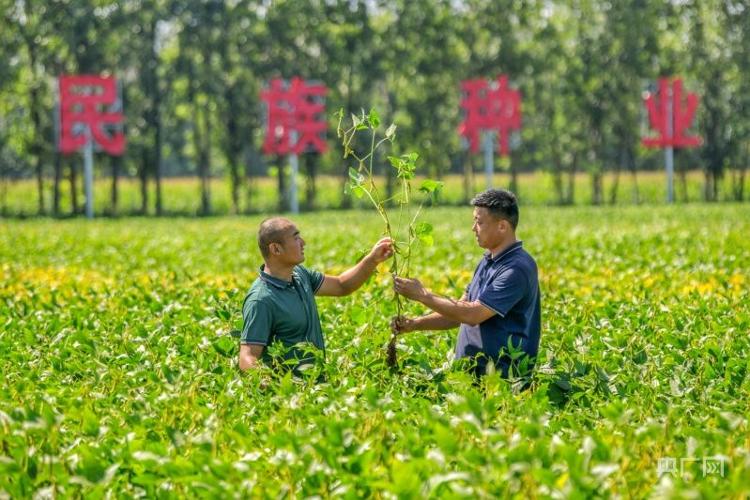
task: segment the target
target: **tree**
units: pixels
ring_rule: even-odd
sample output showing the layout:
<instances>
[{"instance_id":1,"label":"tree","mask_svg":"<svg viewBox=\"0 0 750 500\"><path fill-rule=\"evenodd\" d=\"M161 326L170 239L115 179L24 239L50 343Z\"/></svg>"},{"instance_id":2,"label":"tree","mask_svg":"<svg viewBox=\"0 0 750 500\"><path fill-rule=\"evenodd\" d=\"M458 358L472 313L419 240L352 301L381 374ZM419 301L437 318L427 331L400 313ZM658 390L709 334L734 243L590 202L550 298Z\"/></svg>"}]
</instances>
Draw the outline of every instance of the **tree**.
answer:
<instances>
[{"instance_id":1,"label":"tree","mask_svg":"<svg viewBox=\"0 0 750 500\"><path fill-rule=\"evenodd\" d=\"M723 37L726 18L717 0L708 0L701 2L694 2L689 7L688 13L692 17L691 30L691 66L701 85L702 100L699 115L700 128L704 141L701 153L704 163L705 181L704 198L708 201L718 201L718 184L723 177L732 150L732 87L726 68L731 65L730 55Z\"/></svg>"},{"instance_id":2,"label":"tree","mask_svg":"<svg viewBox=\"0 0 750 500\"><path fill-rule=\"evenodd\" d=\"M51 109L51 93L49 87L48 67L51 59L52 33L54 28L49 9L41 2L33 0L24 0L4 10L4 20L18 38L26 60L24 71L16 76L22 78L28 91L27 97L30 127L25 138L25 150L32 160L37 184L38 215L42 215L46 212L44 186L44 165L50 155L51 149L52 122L49 118L50 113L45 111Z\"/></svg>"},{"instance_id":3,"label":"tree","mask_svg":"<svg viewBox=\"0 0 750 500\"><path fill-rule=\"evenodd\" d=\"M255 6L251 1L239 1L232 4L221 4L221 29L218 41L218 50L221 67L216 75L221 91L218 107L225 118L226 127L221 137L221 147L229 169L232 206L232 212L236 214L241 213L240 196L244 168L241 168L247 145L253 133L259 126L259 104L258 100L259 86L253 71L258 55L262 51L260 43L259 20Z\"/></svg>"}]
</instances>

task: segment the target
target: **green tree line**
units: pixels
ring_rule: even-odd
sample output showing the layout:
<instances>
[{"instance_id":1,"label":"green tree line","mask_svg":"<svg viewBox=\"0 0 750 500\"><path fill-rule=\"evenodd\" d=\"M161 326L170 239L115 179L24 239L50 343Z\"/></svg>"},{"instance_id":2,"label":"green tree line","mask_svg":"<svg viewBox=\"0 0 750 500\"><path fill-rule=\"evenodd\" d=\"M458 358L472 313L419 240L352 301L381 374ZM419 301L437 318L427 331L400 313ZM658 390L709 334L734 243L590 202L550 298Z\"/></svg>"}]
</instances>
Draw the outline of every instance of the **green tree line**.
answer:
<instances>
[{"instance_id":1,"label":"green tree line","mask_svg":"<svg viewBox=\"0 0 750 500\"><path fill-rule=\"evenodd\" d=\"M62 74L113 74L121 81L128 147L123 158L96 154L97 175L111 178L109 213L118 214L119 180L126 176L140 179L140 213L164 213L162 182L171 175L197 175L200 179L200 214L212 214L211 177L228 177L233 213L253 212L252 179L272 174L278 181L279 210L287 209L288 158L263 156L264 110L259 94L270 79L300 77L327 85L330 152L300 156L300 171L306 178L301 194L304 209L316 208L316 179L323 174L340 176L342 190L350 167L336 144L334 112L342 107L348 114L378 108L384 121L398 123L398 136L388 155L419 150L425 174L438 178L450 172L464 175L464 197L469 198L481 157L469 154L456 131L461 119L459 81L508 74L512 86L522 91L523 128L509 158L496 159L496 168L510 172L510 189L518 190L518 174L537 169L551 174L558 204L575 203L574 177L584 171L591 178L591 204L616 203L620 176L634 178L632 200L639 202L637 173L663 167L662 152L644 149L639 141L648 133L642 95L660 76L682 76L686 88L702 97L692 131L704 138L701 148L676 151L677 175L698 167L705 173L704 199L719 200L719 182L730 183L729 199L745 200L746 169L750 159L750 7L742 0L620 0L612 2L577 0L0 0L0 176L35 178L38 214L80 214L83 204L80 155L62 156L55 151L56 78ZM376 159L376 169L390 189L395 184L384 155ZM608 191L602 181L606 174L612 181Z\"/></svg>"}]
</instances>

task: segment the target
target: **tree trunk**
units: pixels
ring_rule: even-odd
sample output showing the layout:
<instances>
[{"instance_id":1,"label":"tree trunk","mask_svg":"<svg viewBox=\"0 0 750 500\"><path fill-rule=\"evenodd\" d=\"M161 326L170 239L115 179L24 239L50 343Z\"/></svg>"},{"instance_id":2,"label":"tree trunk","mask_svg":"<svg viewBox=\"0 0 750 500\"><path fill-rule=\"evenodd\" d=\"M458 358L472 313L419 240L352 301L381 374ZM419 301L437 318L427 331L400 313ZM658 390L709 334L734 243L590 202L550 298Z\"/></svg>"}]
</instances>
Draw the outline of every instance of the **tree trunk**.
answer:
<instances>
[{"instance_id":1,"label":"tree trunk","mask_svg":"<svg viewBox=\"0 0 750 500\"><path fill-rule=\"evenodd\" d=\"M141 150L141 166L139 170L139 175L141 183L141 206L140 211L141 215L146 215L148 211L148 172L149 156L147 147L144 145Z\"/></svg>"},{"instance_id":2,"label":"tree trunk","mask_svg":"<svg viewBox=\"0 0 750 500\"><path fill-rule=\"evenodd\" d=\"M714 201L719 201L719 184L721 180L721 174L718 170L713 170L712 173L713 180L712 184L713 190L712 196Z\"/></svg>"},{"instance_id":3,"label":"tree trunk","mask_svg":"<svg viewBox=\"0 0 750 500\"><path fill-rule=\"evenodd\" d=\"M229 12L230 7L224 2L219 2L217 6L219 10L222 28L219 37L217 51L224 70L218 80L223 91L223 104L220 108L226 118L226 130L223 145L224 154L229 166L231 203L230 212L235 215L240 214L240 193L241 177L239 161L242 151L242 146L238 138L239 133L238 114L242 112L240 104L235 97L235 83L231 83L227 76L234 73L234 67L233 60L229 57L231 22L233 12Z\"/></svg>"},{"instance_id":4,"label":"tree trunk","mask_svg":"<svg viewBox=\"0 0 750 500\"><path fill-rule=\"evenodd\" d=\"M280 155L277 155L276 159L278 182L278 208L279 212L285 212L288 208L285 177L284 172L284 156Z\"/></svg>"},{"instance_id":5,"label":"tree trunk","mask_svg":"<svg viewBox=\"0 0 750 500\"><path fill-rule=\"evenodd\" d=\"M53 197L53 205L52 210L55 217L59 216L60 212L60 185L62 178L62 154L56 151L54 154L54 174Z\"/></svg>"},{"instance_id":6,"label":"tree trunk","mask_svg":"<svg viewBox=\"0 0 750 500\"><path fill-rule=\"evenodd\" d=\"M555 165L555 169L552 173L553 177L553 184L555 191L557 199L557 204L562 206L565 202L565 197L563 189L562 168L561 162L559 157L555 157L554 161Z\"/></svg>"},{"instance_id":7,"label":"tree trunk","mask_svg":"<svg viewBox=\"0 0 750 500\"><path fill-rule=\"evenodd\" d=\"M235 215L240 214L240 188L241 178L239 170L238 160L236 157L229 160L230 164L231 200L232 200L231 213Z\"/></svg>"},{"instance_id":8,"label":"tree trunk","mask_svg":"<svg viewBox=\"0 0 750 500\"><path fill-rule=\"evenodd\" d=\"M233 92L230 88L225 95L225 98L228 110L227 127L226 133L227 137L225 145L225 156L229 165L230 175L232 207L231 209L233 214L240 214L240 189L242 178L240 171L240 157L242 152L240 142L238 137L240 133L237 121L237 112L234 108L234 99Z\"/></svg>"},{"instance_id":9,"label":"tree trunk","mask_svg":"<svg viewBox=\"0 0 750 500\"><path fill-rule=\"evenodd\" d=\"M638 182L637 173L637 168L635 160L635 155L632 148L628 148L627 154L628 158L628 166L630 170L633 181L633 201L636 205L640 203L640 199Z\"/></svg>"},{"instance_id":10,"label":"tree trunk","mask_svg":"<svg viewBox=\"0 0 750 500\"><path fill-rule=\"evenodd\" d=\"M319 155L316 153L310 153L305 155L305 163L307 175L306 194L306 202L305 200L306 209L312 211L315 207L315 201L317 192L316 187L317 166Z\"/></svg>"},{"instance_id":11,"label":"tree trunk","mask_svg":"<svg viewBox=\"0 0 750 500\"><path fill-rule=\"evenodd\" d=\"M746 175L747 165L750 160L750 145L747 145L745 152L744 159L740 161L741 164L738 168L739 171L737 176L738 178L733 190L734 194L734 199L741 202L744 201L744 192Z\"/></svg>"},{"instance_id":12,"label":"tree trunk","mask_svg":"<svg viewBox=\"0 0 750 500\"><path fill-rule=\"evenodd\" d=\"M77 174L76 161L72 158L68 159L70 168L69 175L70 186L71 196L71 214L76 215L79 213L79 209L77 193L78 193L77 186Z\"/></svg>"},{"instance_id":13,"label":"tree trunk","mask_svg":"<svg viewBox=\"0 0 750 500\"><path fill-rule=\"evenodd\" d=\"M568 185L567 197L566 202L567 205L573 205L575 202L575 181L577 172L578 162L578 154L576 151L573 156L569 170Z\"/></svg>"},{"instance_id":14,"label":"tree trunk","mask_svg":"<svg viewBox=\"0 0 750 500\"><path fill-rule=\"evenodd\" d=\"M565 196L563 182L563 175L564 169L562 160L557 148L558 141L553 137L551 144L551 148L552 160L554 164L553 179L553 183L557 198L557 205L565 205Z\"/></svg>"},{"instance_id":15,"label":"tree trunk","mask_svg":"<svg viewBox=\"0 0 750 500\"><path fill-rule=\"evenodd\" d=\"M193 125L193 133L194 145L197 153L198 171L200 182L200 194L201 198L200 211L200 215L209 215L210 211L210 187L209 183L210 169L210 137L211 125L208 105L205 105L202 110L197 109L196 93L197 87L194 72L194 68L191 61L189 65L188 74L189 101L195 111L195 119ZM203 115L203 129L201 132L200 115L201 111Z\"/></svg>"},{"instance_id":16,"label":"tree trunk","mask_svg":"<svg viewBox=\"0 0 750 500\"><path fill-rule=\"evenodd\" d=\"M154 150L153 154L154 158L152 167L154 171L155 189L155 208L157 217L163 215L162 178L162 123L160 117L160 93L157 89L156 97L157 96L156 102L154 103L156 118L154 126Z\"/></svg>"},{"instance_id":17,"label":"tree trunk","mask_svg":"<svg viewBox=\"0 0 750 500\"><path fill-rule=\"evenodd\" d=\"M35 160L36 166L35 165L37 185L38 207L38 215L45 215L44 188L43 165L41 154L37 153Z\"/></svg>"},{"instance_id":18,"label":"tree trunk","mask_svg":"<svg viewBox=\"0 0 750 500\"><path fill-rule=\"evenodd\" d=\"M247 161L245 168L245 206L244 213L247 214L251 213L252 209L252 201L254 193L254 181L252 173L253 172L251 162Z\"/></svg>"},{"instance_id":19,"label":"tree trunk","mask_svg":"<svg viewBox=\"0 0 750 500\"><path fill-rule=\"evenodd\" d=\"M601 205L602 201L602 193L603 189L602 184L602 178L603 176L601 171L592 172L592 205Z\"/></svg>"},{"instance_id":20,"label":"tree trunk","mask_svg":"<svg viewBox=\"0 0 750 500\"><path fill-rule=\"evenodd\" d=\"M704 201L708 202L715 201L712 198L713 189L712 184L713 178L710 170L706 170L704 173Z\"/></svg>"},{"instance_id":21,"label":"tree trunk","mask_svg":"<svg viewBox=\"0 0 750 500\"><path fill-rule=\"evenodd\" d=\"M619 180L622 163L626 162L626 154L624 150L621 150L620 161L615 163L615 168L614 172L613 183L610 189L610 193L609 200L610 205L614 205L617 203L617 199L619 187Z\"/></svg>"},{"instance_id":22,"label":"tree trunk","mask_svg":"<svg viewBox=\"0 0 750 500\"><path fill-rule=\"evenodd\" d=\"M208 110L208 106L203 110L204 128L204 138L199 156L201 160L199 166L201 185L201 215L208 215L211 213L210 190L210 173L211 169L210 160L210 138L211 124L210 115Z\"/></svg>"},{"instance_id":23,"label":"tree trunk","mask_svg":"<svg viewBox=\"0 0 750 500\"><path fill-rule=\"evenodd\" d=\"M111 158L112 177L110 211L112 216L116 216L118 212L118 184L119 172L122 161L122 156L116 156Z\"/></svg>"},{"instance_id":24,"label":"tree trunk","mask_svg":"<svg viewBox=\"0 0 750 500\"><path fill-rule=\"evenodd\" d=\"M30 151L34 157L37 186L37 191L38 205L37 210L39 215L43 215L45 211L42 147L41 141L44 136L42 130L40 103L40 91L39 86L42 84L43 80L37 77L37 40L29 35L24 36L30 60L30 69L33 80L29 88L30 96L30 112L33 129L33 136Z\"/></svg>"},{"instance_id":25,"label":"tree trunk","mask_svg":"<svg viewBox=\"0 0 750 500\"><path fill-rule=\"evenodd\" d=\"M686 170L680 170L678 174L680 184L682 193L682 201L685 203L689 202L689 198L690 198L688 190L687 178L687 174Z\"/></svg>"},{"instance_id":26,"label":"tree trunk","mask_svg":"<svg viewBox=\"0 0 750 500\"><path fill-rule=\"evenodd\" d=\"M211 127L208 102L204 106L202 110L197 103L197 93L200 89L200 84L196 79L194 63L191 59L186 60L187 86L188 101L193 109L193 141L195 150L197 154L197 166L200 183L200 193L201 201L199 211L199 215L208 215L210 212L210 192L209 179L210 167L209 163L210 159L210 131ZM202 111L203 115L203 126L204 130L201 130L200 115Z\"/></svg>"},{"instance_id":27,"label":"tree trunk","mask_svg":"<svg viewBox=\"0 0 750 500\"><path fill-rule=\"evenodd\" d=\"M517 196L519 195L518 188L518 171L516 165L516 159L511 154L510 159L511 162L510 167L510 185L509 187L511 192L513 192Z\"/></svg>"},{"instance_id":28,"label":"tree trunk","mask_svg":"<svg viewBox=\"0 0 750 500\"><path fill-rule=\"evenodd\" d=\"M157 26L159 19L155 15L152 20L150 28L151 40L151 49L149 52L151 56L150 64L148 70L150 74L149 80L150 86L149 92L151 96L152 104L152 108L150 111L151 125L154 134L153 141L153 164L151 167L154 173L155 189L155 210L157 216L161 216L163 212L162 185L162 133L161 104L162 98L160 86L158 69L159 63L158 53L156 51L156 36Z\"/></svg>"},{"instance_id":29,"label":"tree trunk","mask_svg":"<svg viewBox=\"0 0 750 500\"><path fill-rule=\"evenodd\" d=\"M0 162L0 215L4 216L8 216L7 197L8 186L7 183L6 168L4 163Z\"/></svg>"},{"instance_id":30,"label":"tree trunk","mask_svg":"<svg viewBox=\"0 0 750 500\"><path fill-rule=\"evenodd\" d=\"M463 181L464 203L469 204L473 196L473 167L471 154L469 150L467 149L464 154L463 163Z\"/></svg>"}]
</instances>

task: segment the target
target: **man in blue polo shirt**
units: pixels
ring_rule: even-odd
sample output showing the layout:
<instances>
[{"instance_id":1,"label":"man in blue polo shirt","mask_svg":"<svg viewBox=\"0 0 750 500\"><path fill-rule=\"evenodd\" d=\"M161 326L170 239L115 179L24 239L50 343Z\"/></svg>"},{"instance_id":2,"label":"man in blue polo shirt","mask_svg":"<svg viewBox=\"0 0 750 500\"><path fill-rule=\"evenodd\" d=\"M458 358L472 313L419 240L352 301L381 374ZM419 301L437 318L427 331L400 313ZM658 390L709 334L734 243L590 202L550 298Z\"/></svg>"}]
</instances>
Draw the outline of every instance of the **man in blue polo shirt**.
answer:
<instances>
[{"instance_id":1,"label":"man in blue polo shirt","mask_svg":"<svg viewBox=\"0 0 750 500\"><path fill-rule=\"evenodd\" d=\"M304 250L305 242L296 226L290 220L280 217L274 217L261 222L258 234L258 243L264 262L259 271L259 276L252 285L243 303L243 326L240 343L239 366L243 371L256 366L261 359L270 360L267 346L279 341L285 349L287 359L294 359L295 369L312 361L312 357L304 352L300 345L310 346L322 350L326 349L314 296L345 296L358 289L376 269L377 265L390 257L393 252L391 240L386 237L377 242L369 254L352 268L337 276L324 275L300 265L304 260Z\"/></svg>"},{"instance_id":2,"label":"man in blue polo shirt","mask_svg":"<svg viewBox=\"0 0 750 500\"><path fill-rule=\"evenodd\" d=\"M519 375L519 367L524 366L520 358L513 360L513 351L520 351L530 358L528 366L532 367L539 348L541 323L541 310L537 268L535 261L523 248L515 233L519 218L518 204L515 195L507 190L489 189L473 198L474 214L473 230L478 245L486 250L474 273L473 279L460 300L456 300L438 296L425 289L418 280L394 277L394 287L397 292L408 298L422 303L435 312L418 318L393 318L392 329L398 333L420 330L441 330L460 327L455 353L456 359L470 358L476 361L476 374L485 374L490 359L504 377Z\"/></svg>"}]
</instances>

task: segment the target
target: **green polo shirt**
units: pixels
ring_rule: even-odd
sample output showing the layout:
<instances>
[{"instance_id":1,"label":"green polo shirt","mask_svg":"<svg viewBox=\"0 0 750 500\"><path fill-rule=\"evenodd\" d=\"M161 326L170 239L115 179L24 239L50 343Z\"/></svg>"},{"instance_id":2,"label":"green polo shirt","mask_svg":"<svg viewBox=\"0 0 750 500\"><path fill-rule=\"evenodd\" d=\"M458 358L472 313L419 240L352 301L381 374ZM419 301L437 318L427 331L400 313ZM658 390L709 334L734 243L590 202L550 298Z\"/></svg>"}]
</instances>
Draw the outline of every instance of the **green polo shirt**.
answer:
<instances>
[{"instance_id":1,"label":"green polo shirt","mask_svg":"<svg viewBox=\"0 0 750 500\"><path fill-rule=\"evenodd\" d=\"M264 272L264 266L260 267L259 276L252 285L243 302L243 324L241 343L268 346L277 341L282 343L288 349L287 358L296 358L304 361L304 355L293 346L300 343L310 343L321 350L325 349L321 326L314 295L323 283L324 275L299 265L294 268L291 282L276 278ZM264 349L263 359L269 360L268 349Z\"/></svg>"}]
</instances>

